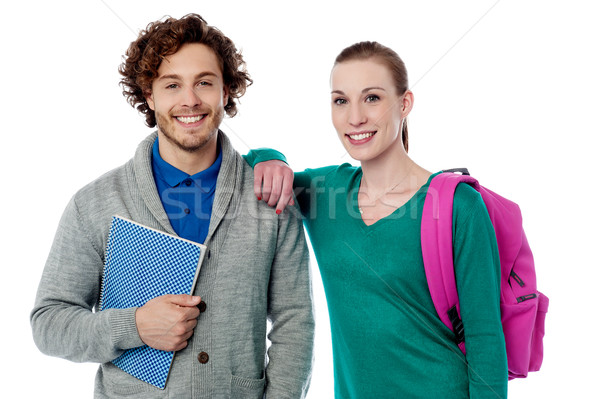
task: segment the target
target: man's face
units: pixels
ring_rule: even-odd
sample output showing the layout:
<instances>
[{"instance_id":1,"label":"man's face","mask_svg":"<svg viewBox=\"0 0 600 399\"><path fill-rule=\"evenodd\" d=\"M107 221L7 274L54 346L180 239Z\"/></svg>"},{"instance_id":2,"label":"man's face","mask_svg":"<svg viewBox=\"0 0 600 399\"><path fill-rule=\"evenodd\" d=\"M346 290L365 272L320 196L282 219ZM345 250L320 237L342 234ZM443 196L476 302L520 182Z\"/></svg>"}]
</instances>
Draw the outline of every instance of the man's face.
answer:
<instances>
[{"instance_id":1,"label":"man's face","mask_svg":"<svg viewBox=\"0 0 600 399\"><path fill-rule=\"evenodd\" d=\"M184 151L190 153L202 151L216 150L217 132L224 115L224 107L228 99L219 62L215 52L204 44L196 43L189 43L183 45L176 53L164 58L158 70L158 77L153 81L151 92L146 94L146 99L150 108L155 112L159 133L165 138L161 143L169 147L169 151Z\"/></svg>"}]
</instances>

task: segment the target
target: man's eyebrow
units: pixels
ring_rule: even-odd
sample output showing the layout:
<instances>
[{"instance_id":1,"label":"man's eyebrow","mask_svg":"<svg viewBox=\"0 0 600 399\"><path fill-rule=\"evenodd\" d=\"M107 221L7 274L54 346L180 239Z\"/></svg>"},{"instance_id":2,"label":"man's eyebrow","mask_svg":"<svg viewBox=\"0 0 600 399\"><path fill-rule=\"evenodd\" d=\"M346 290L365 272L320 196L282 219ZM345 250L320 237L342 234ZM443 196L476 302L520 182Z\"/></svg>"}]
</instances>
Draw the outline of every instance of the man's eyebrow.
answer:
<instances>
[{"instance_id":1,"label":"man's eyebrow","mask_svg":"<svg viewBox=\"0 0 600 399\"><path fill-rule=\"evenodd\" d=\"M163 75L158 77L157 80L183 80L183 79L180 75L174 74L166 74L168 75ZM202 72L196 75L194 78L196 80L201 78L207 76L217 77L217 74L209 71L205 72Z\"/></svg>"},{"instance_id":2,"label":"man's eyebrow","mask_svg":"<svg viewBox=\"0 0 600 399\"><path fill-rule=\"evenodd\" d=\"M163 75L158 77L157 80L181 80L181 78L179 75L173 74L169 74L167 75Z\"/></svg>"},{"instance_id":3,"label":"man's eyebrow","mask_svg":"<svg viewBox=\"0 0 600 399\"><path fill-rule=\"evenodd\" d=\"M375 86L371 87L364 88L361 92L361 93L365 93L370 91L371 90L380 90L385 91L385 89L381 87ZM330 93L333 94L339 94L343 95L345 94L343 91L339 90L334 90Z\"/></svg>"}]
</instances>

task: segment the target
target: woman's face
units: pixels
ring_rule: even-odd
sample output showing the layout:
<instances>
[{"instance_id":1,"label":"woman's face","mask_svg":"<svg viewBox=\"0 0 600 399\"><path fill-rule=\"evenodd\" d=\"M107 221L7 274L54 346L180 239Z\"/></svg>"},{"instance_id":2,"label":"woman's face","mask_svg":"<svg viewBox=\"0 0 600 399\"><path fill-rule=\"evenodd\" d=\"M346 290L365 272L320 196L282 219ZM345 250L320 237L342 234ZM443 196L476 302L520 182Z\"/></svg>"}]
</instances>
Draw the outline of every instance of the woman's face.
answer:
<instances>
[{"instance_id":1,"label":"woman's face","mask_svg":"<svg viewBox=\"0 0 600 399\"><path fill-rule=\"evenodd\" d=\"M373 160L399 146L403 150L401 132L402 121L410 111L412 104L412 93L408 91L399 95L396 90L396 86L391 73L385 65L372 59L347 61L335 65L331 73L332 120L339 137L346 150L352 158L361 161Z\"/></svg>"}]
</instances>

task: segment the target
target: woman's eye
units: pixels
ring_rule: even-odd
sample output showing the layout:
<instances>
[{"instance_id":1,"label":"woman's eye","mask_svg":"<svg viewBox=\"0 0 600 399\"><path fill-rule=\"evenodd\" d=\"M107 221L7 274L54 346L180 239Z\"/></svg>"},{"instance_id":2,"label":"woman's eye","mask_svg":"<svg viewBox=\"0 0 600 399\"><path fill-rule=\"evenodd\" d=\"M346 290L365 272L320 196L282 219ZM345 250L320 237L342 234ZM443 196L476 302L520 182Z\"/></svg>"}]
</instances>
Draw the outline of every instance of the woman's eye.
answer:
<instances>
[{"instance_id":1,"label":"woman's eye","mask_svg":"<svg viewBox=\"0 0 600 399\"><path fill-rule=\"evenodd\" d=\"M342 105L347 103L348 102L344 99L342 98L338 98L333 100L333 103L337 105Z\"/></svg>"},{"instance_id":2,"label":"woman's eye","mask_svg":"<svg viewBox=\"0 0 600 399\"><path fill-rule=\"evenodd\" d=\"M368 102L374 102L379 100L379 96L375 95L370 95L366 97L365 101Z\"/></svg>"}]
</instances>

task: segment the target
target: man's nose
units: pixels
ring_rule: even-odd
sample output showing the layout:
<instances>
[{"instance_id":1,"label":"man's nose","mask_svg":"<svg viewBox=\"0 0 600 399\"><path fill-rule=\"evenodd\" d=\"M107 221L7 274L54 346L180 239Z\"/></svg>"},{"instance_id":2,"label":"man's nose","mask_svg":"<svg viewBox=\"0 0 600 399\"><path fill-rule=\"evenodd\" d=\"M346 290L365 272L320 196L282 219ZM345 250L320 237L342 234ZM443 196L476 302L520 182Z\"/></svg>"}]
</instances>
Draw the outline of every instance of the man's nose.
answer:
<instances>
[{"instance_id":1,"label":"man's nose","mask_svg":"<svg viewBox=\"0 0 600 399\"><path fill-rule=\"evenodd\" d=\"M182 104L182 105L190 107L193 107L198 106L202 104L202 101L195 87L185 87L183 91Z\"/></svg>"}]
</instances>

